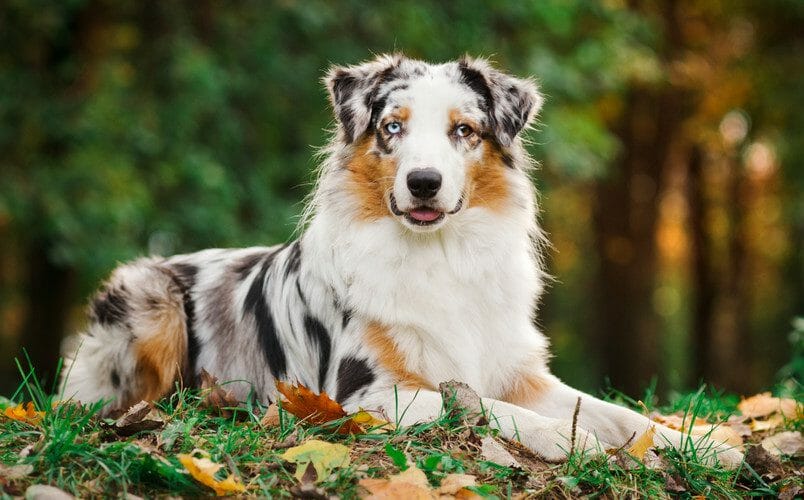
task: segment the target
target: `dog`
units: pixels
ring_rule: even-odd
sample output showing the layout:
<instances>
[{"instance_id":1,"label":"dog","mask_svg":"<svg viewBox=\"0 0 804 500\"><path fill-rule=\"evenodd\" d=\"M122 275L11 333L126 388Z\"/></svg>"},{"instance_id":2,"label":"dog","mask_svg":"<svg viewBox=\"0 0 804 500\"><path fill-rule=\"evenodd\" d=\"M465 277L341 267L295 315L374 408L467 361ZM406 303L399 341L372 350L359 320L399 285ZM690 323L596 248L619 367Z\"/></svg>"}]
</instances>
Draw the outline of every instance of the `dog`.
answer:
<instances>
[{"instance_id":1,"label":"dog","mask_svg":"<svg viewBox=\"0 0 804 500\"><path fill-rule=\"evenodd\" d=\"M570 448L589 451L622 446L654 425L656 446L686 447L690 436L649 421L645 416L570 388L548 371L548 340L535 326L535 310L547 278L542 255L546 239L537 222L536 196L529 175L533 167L521 137L544 103L535 81L508 76L485 60L469 58L435 65L394 53L354 66L332 68L325 78L337 124L305 215L302 236L289 244L241 249L212 249L184 255L142 258L118 267L89 304L90 325L80 337L78 349L67 354L62 387L65 396L83 402L108 401L108 408L123 409L141 400L156 400L172 392L177 384L196 385L202 368L226 381L239 399L253 397L265 404L277 399L276 380L296 382L333 396L349 413L364 408L382 411L402 425L435 419L443 409L438 383L455 378L479 392L492 426L551 462L565 459ZM741 453L721 443L698 437L696 445L732 468L742 461ZM572 423L577 400L581 405Z\"/></svg>"}]
</instances>

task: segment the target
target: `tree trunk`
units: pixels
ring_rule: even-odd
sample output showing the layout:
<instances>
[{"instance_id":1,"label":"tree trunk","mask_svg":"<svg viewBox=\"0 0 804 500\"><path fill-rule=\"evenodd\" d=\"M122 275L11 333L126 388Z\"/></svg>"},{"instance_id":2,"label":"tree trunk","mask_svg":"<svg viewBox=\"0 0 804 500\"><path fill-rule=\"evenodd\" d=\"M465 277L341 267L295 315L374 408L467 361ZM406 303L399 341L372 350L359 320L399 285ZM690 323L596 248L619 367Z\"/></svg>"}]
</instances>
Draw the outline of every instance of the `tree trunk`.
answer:
<instances>
[{"instance_id":1,"label":"tree trunk","mask_svg":"<svg viewBox=\"0 0 804 500\"><path fill-rule=\"evenodd\" d=\"M60 344L65 332L71 297L74 291L75 273L73 269L59 266L53 263L48 256L48 250L53 245L40 241L32 245L26 256L28 264L26 299L26 313L22 329L22 347L27 353L36 372L38 379L44 383L43 387L49 390L57 375L56 368L60 353ZM20 352L19 356L23 367L27 369L24 353Z\"/></svg>"}]
</instances>

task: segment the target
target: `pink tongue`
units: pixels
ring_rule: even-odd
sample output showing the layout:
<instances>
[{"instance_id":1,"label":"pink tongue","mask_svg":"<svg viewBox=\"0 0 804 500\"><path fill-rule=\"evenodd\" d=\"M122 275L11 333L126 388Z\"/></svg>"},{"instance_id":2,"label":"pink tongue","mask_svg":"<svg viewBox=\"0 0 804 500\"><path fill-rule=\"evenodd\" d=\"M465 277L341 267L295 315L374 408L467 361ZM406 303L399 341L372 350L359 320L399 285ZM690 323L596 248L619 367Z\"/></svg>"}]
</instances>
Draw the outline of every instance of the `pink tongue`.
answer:
<instances>
[{"instance_id":1,"label":"pink tongue","mask_svg":"<svg viewBox=\"0 0 804 500\"><path fill-rule=\"evenodd\" d=\"M421 209L415 209L410 211L409 214L413 219L424 222L429 222L437 219L441 214L441 212L429 209L423 208Z\"/></svg>"}]
</instances>

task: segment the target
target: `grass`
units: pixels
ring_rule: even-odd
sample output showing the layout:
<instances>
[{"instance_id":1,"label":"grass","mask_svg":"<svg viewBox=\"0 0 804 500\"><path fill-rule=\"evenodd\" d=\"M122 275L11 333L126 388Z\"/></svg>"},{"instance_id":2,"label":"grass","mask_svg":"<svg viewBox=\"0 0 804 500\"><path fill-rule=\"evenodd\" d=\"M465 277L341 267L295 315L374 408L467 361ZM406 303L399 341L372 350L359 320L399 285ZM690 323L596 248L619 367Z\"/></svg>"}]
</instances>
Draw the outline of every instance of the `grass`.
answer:
<instances>
[{"instance_id":1,"label":"grass","mask_svg":"<svg viewBox=\"0 0 804 500\"><path fill-rule=\"evenodd\" d=\"M99 406L84 407L55 403L57 398L40 386L32 370L23 371L19 389L8 399L0 400L0 407L29 400L45 412L40 424L33 425L0 417L0 490L3 498L24 495L26 488L34 484L50 484L79 497L118 496L124 492L144 497L163 496L206 496L214 493L194 480L179 462L177 455L203 449L213 461L224 465L224 473L235 473L247 487L248 495L289 497L297 481L293 476L295 466L280 458L286 448L312 437L349 446L352 464L337 470L317 486L327 494L350 498L361 496L360 477L388 477L413 463L425 473L434 487L449 473L473 474L478 480L474 491L484 497L512 498L518 495L560 497L599 496L612 497L635 496L661 497L702 495L712 497L777 496L783 488L801 484L801 477L793 473L801 467L801 460L784 459L782 477L765 478L746 465L733 472L704 464L692 449L659 451L665 466L659 471L636 462L623 465L604 456L589 457L573 453L564 464L548 464L514 442L503 442L523 468L506 467L485 459L480 450L479 439L494 432L485 425L471 425L454 412L446 412L439 420L381 434L335 435L329 428L304 426L291 415L280 411L281 421L278 426L264 427L260 424L261 408L247 408L226 419L204 405L198 391L181 390L156 405L166 418L163 427L125 437L118 435L111 420L99 417ZM675 398L665 413L689 408L693 415L720 418L735 413L737 398L702 390ZM612 392L609 399L635 405L622 396ZM802 423L790 421L785 424L789 429L800 429ZM9 471L23 470L14 479Z\"/></svg>"}]
</instances>

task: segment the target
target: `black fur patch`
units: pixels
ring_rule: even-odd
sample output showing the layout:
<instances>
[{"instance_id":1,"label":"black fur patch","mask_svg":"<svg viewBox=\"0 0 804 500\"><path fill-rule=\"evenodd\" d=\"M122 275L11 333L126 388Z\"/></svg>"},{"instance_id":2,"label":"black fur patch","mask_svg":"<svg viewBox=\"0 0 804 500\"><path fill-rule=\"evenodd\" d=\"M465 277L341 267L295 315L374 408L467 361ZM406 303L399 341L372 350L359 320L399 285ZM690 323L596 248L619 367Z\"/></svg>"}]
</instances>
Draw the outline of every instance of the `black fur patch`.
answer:
<instances>
[{"instance_id":1,"label":"black fur patch","mask_svg":"<svg viewBox=\"0 0 804 500\"><path fill-rule=\"evenodd\" d=\"M334 102L339 119L350 141L353 140L355 132L354 113L351 107L348 103L359 84L359 80L346 71L339 71L332 80L332 90Z\"/></svg>"},{"instance_id":2,"label":"black fur patch","mask_svg":"<svg viewBox=\"0 0 804 500\"><path fill-rule=\"evenodd\" d=\"M286 281L291 273L298 272L300 267L301 261L301 251L300 240L296 240L291 244L288 255L286 261L286 265L284 275Z\"/></svg>"},{"instance_id":3,"label":"black fur patch","mask_svg":"<svg viewBox=\"0 0 804 500\"><path fill-rule=\"evenodd\" d=\"M353 312L349 309L347 309L342 312L343 317L342 318L342 330L345 330L351 320Z\"/></svg>"},{"instance_id":4,"label":"black fur patch","mask_svg":"<svg viewBox=\"0 0 804 500\"><path fill-rule=\"evenodd\" d=\"M323 324L315 318L309 315L305 315L304 322L305 330L308 338L318 346L319 354L319 390L323 391L326 376L329 366L331 351L331 340L329 334Z\"/></svg>"},{"instance_id":5,"label":"black fur patch","mask_svg":"<svg viewBox=\"0 0 804 500\"><path fill-rule=\"evenodd\" d=\"M338 367L337 380L338 387L337 389L336 400L342 403L358 390L372 383L375 379L375 375L366 361L366 360L349 357L342 359Z\"/></svg>"},{"instance_id":6,"label":"black fur patch","mask_svg":"<svg viewBox=\"0 0 804 500\"><path fill-rule=\"evenodd\" d=\"M197 266L189 264L178 263L170 267L176 282L182 292L183 303L186 319L186 327L188 346L188 365L184 375L186 382L190 385L195 385L195 381L197 365L197 360L200 353L201 345L199 340L195 332L195 321L196 313L194 300L192 296L192 289L195 287L198 270Z\"/></svg>"},{"instance_id":7,"label":"black fur patch","mask_svg":"<svg viewBox=\"0 0 804 500\"><path fill-rule=\"evenodd\" d=\"M480 96L485 107L484 111L488 113L490 118L493 119L494 102L490 88L483 74L479 71L469 67L463 60L459 64L459 68L463 82L474 92Z\"/></svg>"},{"instance_id":8,"label":"black fur patch","mask_svg":"<svg viewBox=\"0 0 804 500\"><path fill-rule=\"evenodd\" d=\"M390 154L391 151L384 139L382 132L378 130L375 133L375 140L378 147L384 154Z\"/></svg>"},{"instance_id":9,"label":"black fur patch","mask_svg":"<svg viewBox=\"0 0 804 500\"><path fill-rule=\"evenodd\" d=\"M305 294L303 293L299 279L297 277L296 282L296 287L298 295L300 299L305 307L307 306L307 302Z\"/></svg>"},{"instance_id":10,"label":"black fur patch","mask_svg":"<svg viewBox=\"0 0 804 500\"><path fill-rule=\"evenodd\" d=\"M126 289L122 287L118 289L105 289L98 293L91 304L91 315L94 320L104 325L124 324L130 309L127 299Z\"/></svg>"},{"instance_id":11,"label":"black fur patch","mask_svg":"<svg viewBox=\"0 0 804 500\"><path fill-rule=\"evenodd\" d=\"M120 386L121 381L117 370L113 369L111 373L111 382L114 389L118 389Z\"/></svg>"},{"instance_id":12,"label":"black fur patch","mask_svg":"<svg viewBox=\"0 0 804 500\"><path fill-rule=\"evenodd\" d=\"M287 366L287 360L278 336L275 323L265 297L266 274L273 260L269 257L263 264L260 270L253 280L245 299L244 308L244 314L252 314L256 324L258 338L271 372L275 379L281 378L286 374Z\"/></svg>"},{"instance_id":13,"label":"black fur patch","mask_svg":"<svg viewBox=\"0 0 804 500\"><path fill-rule=\"evenodd\" d=\"M232 265L231 269L238 277L240 281L247 279L256 266L265 258L266 254L265 252L258 252L244 257L238 262Z\"/></svg>"}]
</instances>

